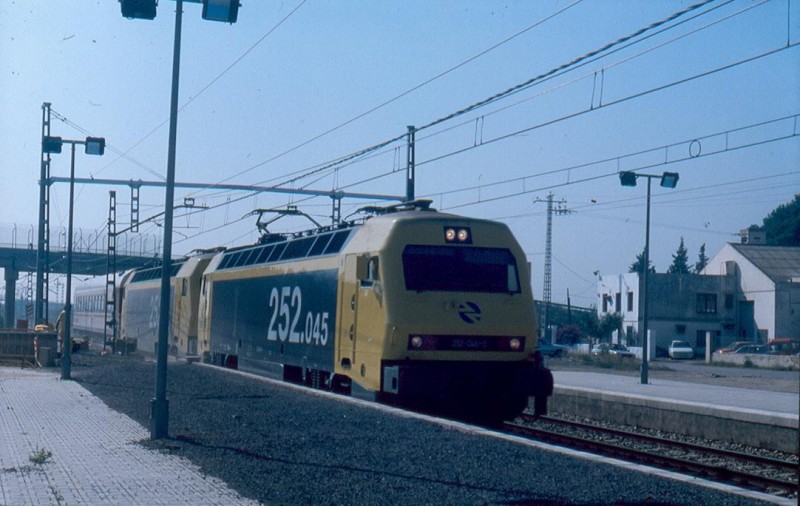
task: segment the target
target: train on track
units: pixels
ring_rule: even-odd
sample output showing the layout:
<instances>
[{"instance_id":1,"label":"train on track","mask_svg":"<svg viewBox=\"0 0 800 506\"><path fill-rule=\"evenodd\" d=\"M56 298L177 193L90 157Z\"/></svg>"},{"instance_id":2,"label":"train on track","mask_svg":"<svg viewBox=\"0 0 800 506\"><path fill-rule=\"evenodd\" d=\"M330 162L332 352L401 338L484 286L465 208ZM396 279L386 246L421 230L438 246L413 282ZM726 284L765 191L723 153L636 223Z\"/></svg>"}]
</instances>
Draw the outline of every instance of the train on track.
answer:
<instances>
[{"instance_id":1,"label":"train on track","mask_svg":"<svg viewBox=\"0 0 800 506\"><path fill-rule=\"evenodd\" d=\"M537 324L527 259L506 224L436 212L427 201L415 201L382 208L372 207L365 219L290 236L267 234L258 244L203 253L172 264L169 345L170 353L180 357L198 357L207 362L378 401L414 407L461 410L487 414L498 419L511 419L525 409L533 385L537 380L530 360L536 348ZM116 289L116 316L120 342L142 354L154 354L157 346L161 267L125 272ZM81 310L83 297L94 297L93 309L100 309L98 294L76 290L75 333L82 332L81 323L91 321Z\"/></svg>"}]
</instances>

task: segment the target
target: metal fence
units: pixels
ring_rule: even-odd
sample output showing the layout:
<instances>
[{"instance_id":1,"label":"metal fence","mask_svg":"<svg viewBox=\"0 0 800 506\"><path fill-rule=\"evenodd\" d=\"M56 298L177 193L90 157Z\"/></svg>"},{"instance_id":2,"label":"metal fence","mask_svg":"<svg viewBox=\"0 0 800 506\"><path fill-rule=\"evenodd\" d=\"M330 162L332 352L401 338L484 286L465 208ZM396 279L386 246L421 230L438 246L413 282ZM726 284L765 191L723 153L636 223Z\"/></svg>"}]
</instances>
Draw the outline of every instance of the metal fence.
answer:
<instances>
[{"instance_id":1,"label":"metal fence","mask_svg":"<svg viewBox=\"0 0 800 506\"><path fill-rule=\"evenodd\" d=\"M116 250L118 255L149 257L154 257L159 255L162 249L162 237L151 234L129 233L117 234L116 241ZM38 246L38 230L33 225L17 224L0 224L0 247L36 250ZM73 251L80 253L90 253L103 254L107 251L108 239L106 231L75 229L73 235ZM64 252L67 248L67 227L50 227L50 252Z\"/></svg>"},{"instance_id":2,"label":"metal fence","mask_svg":"<svg viewBox=\"0 0 800 506\"><path fill-rule=\"evenodd\" d=\"M51 364L42 363L43 356L48 357L44 362L49 362L51 358L55 358L58 338L56 332L37 332L13 330L0 330L0 363L7 363L35 366L46 366Z\"/></svg>"}]
</instances>

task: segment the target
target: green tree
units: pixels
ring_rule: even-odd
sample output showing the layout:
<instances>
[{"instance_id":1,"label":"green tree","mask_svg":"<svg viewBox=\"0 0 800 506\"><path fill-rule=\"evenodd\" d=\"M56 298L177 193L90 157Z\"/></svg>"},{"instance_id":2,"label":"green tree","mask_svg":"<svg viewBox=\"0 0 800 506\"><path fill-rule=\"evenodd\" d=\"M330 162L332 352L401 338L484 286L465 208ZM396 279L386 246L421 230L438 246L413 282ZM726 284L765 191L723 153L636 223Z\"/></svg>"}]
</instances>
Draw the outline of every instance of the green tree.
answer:
<instances>
[{"instance_id":1,"label":"green tree","mask_svg":"<svg viewBox=\"0 0 800 506\"><path fill-rule=\"evenodd\" d=\"M592 336L597 338L602 342L609 342L612 332L620 329L623 321L622 315L617 313L607 313L598 318L595 312L594 318L588 323L588 331Z\"/></svg>"},{"instance_id":2,"label":"green tree","mask_svg":"<svg viewBox=\"0 0 800 506\"><path fill-rule=\"evenodd\" d=\"M673 260L667 271L670 274L687 274L690 272L688 264L688 253L684 243L683 237L681 237L680 243L676 253L672 256Z\"/></svg>"},{"instance_id":3,"label":"green tree","mask_svg":"<svg viewBox=\"0 0 800 506\"><path fill-rule=\"evenodd\" d=\"M695 264L694 268L694 272L699 274L705 267L708 263L709 259L707 257L705 253L705 243L701 245L699 252L698 260Z\"/></svg>"},{"instance_id":4,"label":"green tree","mask_svg":"<svg viewBox=\"0 0 800 506\"><path fill-rule=\"evenodd\" d=\"M642 274L644 273L643 267L644 265L644 250L639 254L638 254L634 263L629 266L629 273L633 273L636 272ZM652 261L649 261L649 273L655 273L656 271Z\"/></svg>"},{"instance_id":5,"label":"green tree","mask_svg":"<svg viewBox=\"0 0 800 506\"><path fill-rule=\"evenodd\" d=\"M763 230L766 232L768 244L776 246L800 246L800 194L796 194L794 199L788 203L780 205L769 214L763 221Z\"/></svg>"}]
</instances>

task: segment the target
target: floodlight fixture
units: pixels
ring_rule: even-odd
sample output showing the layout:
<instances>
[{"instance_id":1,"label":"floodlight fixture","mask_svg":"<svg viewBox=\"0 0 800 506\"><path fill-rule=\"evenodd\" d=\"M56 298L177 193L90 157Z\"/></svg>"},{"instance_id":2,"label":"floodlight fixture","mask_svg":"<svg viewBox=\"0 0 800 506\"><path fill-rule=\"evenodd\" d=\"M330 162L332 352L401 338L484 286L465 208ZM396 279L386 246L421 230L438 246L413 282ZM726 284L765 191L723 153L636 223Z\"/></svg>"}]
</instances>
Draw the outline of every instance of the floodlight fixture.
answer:
<instances>
[{"instance_id":1,"label":"floodlight fixture","mask_svg":"<svg viewBox=\"0 0 800 506\"><path fill-rule=\"evenodd\" d=\"M661 178L660 186L671 189L675 188L679 179L679 174L675 172L664 172Z\"/></svg>"},{"instance_id":2,"label":"floodlight fixture","mask_svg":"<svg viewBox=\"0 0 800 506\"><path fill-rule=\"evenodd\" d=\"M61 137L49 136L44 136L42 142L43 148L43 152L53 154L61 153L63 141Z\"/></svg>"},{"instance_id":3,"label":"floodlight fixture","mask_svg":"<svg viewBox=\"0 0 800 506\"><path fill-rule=\"evenodd\" d=\"M206 20L225 22L233 24L237 21L238 14L238 10L240 6L239 0L203 0L202 18Z\"/></svg>"},{"instance_id":4,"label":"floodlight fixture","mask_svg":"<svg viewBox=\"0 0 800 506\"><path fill-rule=\"evenodd\" d=\"M101 137L87 137L85 141L85 153L89 155L96 155L101 156L104 154L105 146L105 139Z\"/></svg>"},{"instance_id":5,"label":"floodlight fixture","mask_svg":"<svg viewBox=\"0 0 800 506\"><path fill-rule=\"evenodd\" d=\"M622 186L636 186L636 180L637 176L636 173L629 171L624 171L619 173L620 181Z\"/></svg>"},{"instance_id":6,"label":"floodlight fixture","mask_svg":"<svg viewBox=\"0 0 800 506\"><path fill-rule=\"evenodd\" d=\"M158 0L119 0L121 5L121 10L123 17L130 19L142 19L151 20L155 19L156 15Z\"/></svg>"}]
</instances>

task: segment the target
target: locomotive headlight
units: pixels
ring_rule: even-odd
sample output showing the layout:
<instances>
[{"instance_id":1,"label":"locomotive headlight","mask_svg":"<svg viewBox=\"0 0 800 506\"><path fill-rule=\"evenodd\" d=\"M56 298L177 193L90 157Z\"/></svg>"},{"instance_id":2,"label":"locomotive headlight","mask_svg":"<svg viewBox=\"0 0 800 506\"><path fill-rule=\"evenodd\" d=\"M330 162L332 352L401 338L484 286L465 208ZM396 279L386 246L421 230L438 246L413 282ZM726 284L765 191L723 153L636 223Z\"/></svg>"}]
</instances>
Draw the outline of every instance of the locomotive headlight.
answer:
<instances>
[{"instance_id":1,"label":"locomotive headlight","mask_svg":"<svg viewBox=\"0 0 800 506\"><path fill-rule=\"evenodd\" d=\"M518 338L514 337L510 338L508 343L510 350L515 351L519 351L522 347L522 343L520 339Z\"/></svg>"},{"instance_id":2,"label":"locomotive headlight","mask_svg":"<svg viewBox=\"0 0 800 506\"><path fill-rule=\"evenodd\" d=\"M412 348L416 349L420 349L422 347L423 343L423 338L420 336L412 336L410 340L410 344Z\"/></svg>"},{"instance_id":3,"label":"locomotive headlight","mask_svg":"<svg viewBox=\"0 0 800 506\"><path fill-rule=\"evenodd\" d=\"M445 241L448 243L454 243L471 244L472 242L471 231L469 227L445 227L444 231Z\"/></svg>"}]
</instances>

